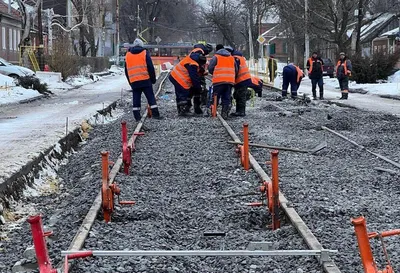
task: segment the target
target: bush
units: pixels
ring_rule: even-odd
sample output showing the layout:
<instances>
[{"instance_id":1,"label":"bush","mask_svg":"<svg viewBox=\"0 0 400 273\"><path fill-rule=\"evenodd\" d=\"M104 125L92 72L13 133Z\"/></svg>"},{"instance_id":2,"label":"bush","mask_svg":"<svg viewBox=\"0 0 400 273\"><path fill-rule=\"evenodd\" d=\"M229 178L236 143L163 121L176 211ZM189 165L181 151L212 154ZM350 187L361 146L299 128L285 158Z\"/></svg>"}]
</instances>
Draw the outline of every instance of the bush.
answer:
<instances>
[{"instance_id":1,"label":"bush","mask_svg":"<svg viewBox=\"0 0 400 273\"><path fill-rule=\"evenodd\" d=\"M385 55L381 53L374 54L371 58L367 57L353 56L351 59L353 67L352 79L358 83L375 83L379 80L387 80L388 76L392 75L395 67L400 57L400 52L396 52L393 54L389 54Z\"/></svg>"},{"instance_id":2,"label":"bush","mask_svg":"<svg viewBox=\"0 0 400 273\"><path fill-rule=\"evenodd\" d=\"M49 94L53 93L52 92L48 90L47 84L42 84L39 79L33 76L26 76L24 77L20 77L18 81L18 85L22 86L23 88L37 90L39 93L48 95Z\"/></svg>"}]
</instances>

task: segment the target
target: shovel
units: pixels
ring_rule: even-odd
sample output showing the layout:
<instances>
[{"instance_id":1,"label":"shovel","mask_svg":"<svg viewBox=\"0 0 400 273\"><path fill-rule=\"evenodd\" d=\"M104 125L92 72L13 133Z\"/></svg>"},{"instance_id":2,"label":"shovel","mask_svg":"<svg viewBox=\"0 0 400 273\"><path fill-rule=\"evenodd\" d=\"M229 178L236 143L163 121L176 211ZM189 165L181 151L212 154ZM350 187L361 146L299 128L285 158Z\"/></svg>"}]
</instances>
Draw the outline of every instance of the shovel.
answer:
<instances>
[{"instance_id":1,"label":"shovel","mask_svg":"<svg viewBox=\"0 0 400 273\"><path fill-rule=\"evenodd\" d=\"M263 144L249 143L249 146L261 148L273 149L287 151L302 153L305 153L314 154L319 151L327 147L327 144L326 139L319 144L317 146L310 150L303 150L294 148L284 147L271 146L269 145ZM243 145L243 143L242 142L228 141L228 143L239 145Z\"/></svg>"}]
</instances>

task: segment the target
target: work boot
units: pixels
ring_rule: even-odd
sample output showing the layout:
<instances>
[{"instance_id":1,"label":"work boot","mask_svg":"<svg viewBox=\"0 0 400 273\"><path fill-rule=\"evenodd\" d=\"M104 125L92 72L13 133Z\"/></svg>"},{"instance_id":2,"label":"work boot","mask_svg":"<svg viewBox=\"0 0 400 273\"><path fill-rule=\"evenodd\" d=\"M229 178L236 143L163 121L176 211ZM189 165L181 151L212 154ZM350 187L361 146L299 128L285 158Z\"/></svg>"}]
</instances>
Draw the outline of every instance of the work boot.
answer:
<instances>
[{"instance_id":1,"label":"work boot","mask_svg":"<svg viewBox=\"0 0 400 273\"><path fill-rule=\"evenodd\" d=\"M317 97L316 92L314 89L312 92L313 96L313 100L317 100Z\"/></svg>"},{"instance_id":2,"label":"work boot","mask_svg":"<svg viewBox=\"0 0 400 273\"><path fill-rule=\"evenodd\" d=\"M186 115L185 108L187 106L187 102L185 101L179 101L181 102L177 102L177 108L179 117L180 116L184 116Z\"/></svg>"},{"instance_id":3,"label":"work boot","mask_svg":"<svg viewBox=\"0 0 400 273\"><path fill-rule=\"evenodd\" d=\"M194 112L197 114L203 114L203 112L201 108L201 98L199 97L194 97L193 100L194 108Z\"/></svg>"},{"instance_id":4,"label":"work boot","mask_svg":"<svg viewBox=\"0 0 400 273\"><path fill-rule=\"evenodd\" d=\"M245 116L245 109L242 105L238 105L237 103L236 108L236 112L230 114L230 116L237 117L241 117Z\"/></svg>"},{"instance_id":5,"label":"work boot","mask_svg":"<svg viewBox=\"0 0 400 273\"><path fill-rule=\"evenodd\" d=\"M135 110L134 112L133 110L134 117L137 122L138 122L142 119L141 118L140 110Z\"/></svg>"},{"instance_id":6,"label":"work boot","mask_svg":"<svg viewBox=\"0 0 400 273\"><path fill-rule=\"evenodd\" d=\"M221 115L223 119L227 119L229 114L230 109L229 105L222 105Z\"/></svg>"},{"instance_id":7,"label":"work boot","mask_svg":"<svg viewBox=\"0 0 400 273\"><path fill-rule=\"evenodd\" d=\"M159 111L158 107L156 108L151 109L152 111L152 118L159 120L162 120L163 118L162 116L161 118Z\"/></svg>"},{"instance_id":8,"label":"work boot","mask_svg":"<svg viewBox=\"0 0 400 273\"><path fill-rule=\"evenodd\" d=\"M324 100L323 91L324 90L320 90L319 94L319 98L320 100Z\"/></svg>"},{"instance_id":9,"label":"work boot","mask_svg":"<svg viewBox=\"0 0 400 273\"><path fill-rule=\"evenodd\" d=\"M343 92L342 93L342 98L341 96L340 100L347 100L348 98L348 93L346 92L347 93Z\"/></svg>"}]
</instances>

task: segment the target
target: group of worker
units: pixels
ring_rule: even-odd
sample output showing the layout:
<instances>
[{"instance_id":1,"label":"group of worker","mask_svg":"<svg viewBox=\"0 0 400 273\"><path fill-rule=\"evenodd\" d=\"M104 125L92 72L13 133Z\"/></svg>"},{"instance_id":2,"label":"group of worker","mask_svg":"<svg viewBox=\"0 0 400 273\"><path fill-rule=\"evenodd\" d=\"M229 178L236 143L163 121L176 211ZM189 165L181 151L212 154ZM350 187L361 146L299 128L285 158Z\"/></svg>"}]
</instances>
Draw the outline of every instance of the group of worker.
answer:
<instances>
[{"instance_id":1,"label":"group of worker","mask_svg":"<svg viewBox=\"0 0 400 273\"><path fill-rule=\"evenodd\" d=\"M215 53L206 69L207 57L214 49L210 44L196 44L190 53L176 64L170 74L169 79L174 86L175 90L178 115L184 116L190 113L193 105L195 114L203 114L202 106L206 108L215 95L221 107L221 115L225 120L229 116L246 116L246 102L249 98L249 90L253 89L261 98L263 81L257 77L251 75L245 59L240 51L235 50L229 46L217 45ZM143 41L137 38L126 54L125 74L131 86L133 94L133 113L136 121L141 120L141 93L145 93L153 118L161 119L152 86L156 81L155 70L149 53L144 47ZM289 84L291 87L291 97L295 99L302 79L305 75L299 67L291 63L283 68L282 97L287 98ZM315 86L319 86L319 98L324 100L323 81L323 62L315 51L307 62L308 73L312 83L312 90L313 98L317 99ZM351 63L346 57L344 53L340 53L340 58L336 67L337 75L342 93L341 99L348 99L348 84L351 73ZM209 72L212 76L212 93L207 90L205 77ZM233 98L236 103L236 111L230 114Z\"/></svg>"},{"instance_id":2,"label":"group of worker","mask_svg":"<svg viewBox=\"0 0 400 273\"><path fill-rule=\"evenodd\" d=\"M318 56L317 52L313 52L311 57L307 61L307 65L308 75L312 85L312 95L314 100L318 99L316 90L317 84L319 89L319 99L322 100L324 99L323 78L323 60ZM289 64L283 68L282 98L287 98L287 91L290 83L291 89L291 97L295 99L297 96L297 91L300 85L302 79L305 76L302 70L297 66L293 64ZM341 96L340 100L348 100L348 88L349 78L351 75L352 67L351 62L346 56L344 52L340 52L340 57L336 65L336 76L338 80L341 91Z\"/></svg>"}]
</instances>

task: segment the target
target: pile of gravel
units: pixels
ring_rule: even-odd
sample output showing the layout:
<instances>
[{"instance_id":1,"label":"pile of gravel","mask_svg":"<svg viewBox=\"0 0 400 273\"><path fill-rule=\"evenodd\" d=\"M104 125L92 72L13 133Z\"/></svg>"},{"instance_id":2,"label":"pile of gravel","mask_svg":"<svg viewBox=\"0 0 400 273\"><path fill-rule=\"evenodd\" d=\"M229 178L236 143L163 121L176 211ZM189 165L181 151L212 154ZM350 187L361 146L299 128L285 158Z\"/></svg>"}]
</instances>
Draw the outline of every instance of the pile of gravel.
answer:
<instances>
[{"instance_id":1,"label":"pile of gravel","mask_svg":"<svg viewBox=\"0 0 400 273\"><path fill-rule=\"evenodd\" d=\"M308 123L296 116L279 115L274 111L267 111L269 103L265 100L258 100L254 108L248 107L246 118L229 120L235 131L240 130L243 122L248 122L253 142L300 148L312 148L326 138L329 147L314 155L280 151L280 182L281 190L325 248L338 249L340 254L333 258L342 272L363 272L356 239L350 219L362 215L366 217L369 231L381 231L399 228L400 216L397 209L400 205L400 194L399 175L375 172L374 167L380 167L400 171L393 166L357 148L353 145L327 132L317 129L321 125L330 125L352 139L363 145L369 142L369 147L394 159L398 159L399 151L399 139L397 134L400 124L400 120L390 115L370 112L315 103L310 106L311 112L305 111L303 116L313 121L315 125ZM395 272L400 270L400 257L398 251L400 243L397 237L385 239ZM252 148L251 152L260 163L265 161L269 156L269 150ZM371 240L375 256L382 269L383 255L378 241ZM289 101L276 104L285 108L297 108L296 103ZM328 114L334 118L328 119ZM340 125L342 120L344 125Z\"/></svg>"},{"instance_id":2,"label":"pile of gravel","mask_svg":"<svg viewBox=\"0 0 400 273\"><path fill-rule=\"evenodd\" d=\"M274 249L307 249L302 240L291 224L283 221L281 230L273 231L266 227L270 222L270 216L265 208L251 208L243 204L258 201L260 196L229 197L229 195L252 192L257 188L259 180L254 171L245 172L238 166L233 147L226 142L230 139L219 121L202 117L177 117L175 103L170 101L160 101L161 114L165 116L165 120L146 123L149 131L138 141L130 176L118 175L117 179L122 191L121 200L134 200L138 203L132 207L120 207L113 216L113 222L109 224L104 223L100 214L85 244L84 249L113 250L216 250L220 249L231 250L246 249L250 241L271 241ZM306 272L313 273L322 272L321 267L313 257L302 258L296 257L246 257L210 257L206 258L196 257L140 257L114 258L96 258L78 261L72 272L254 272L295 273ZM226 232L226 238L204 237L202 233L211 231ZM173 87L168 83L168 90Z\"/></svg>"}]
</instances>

